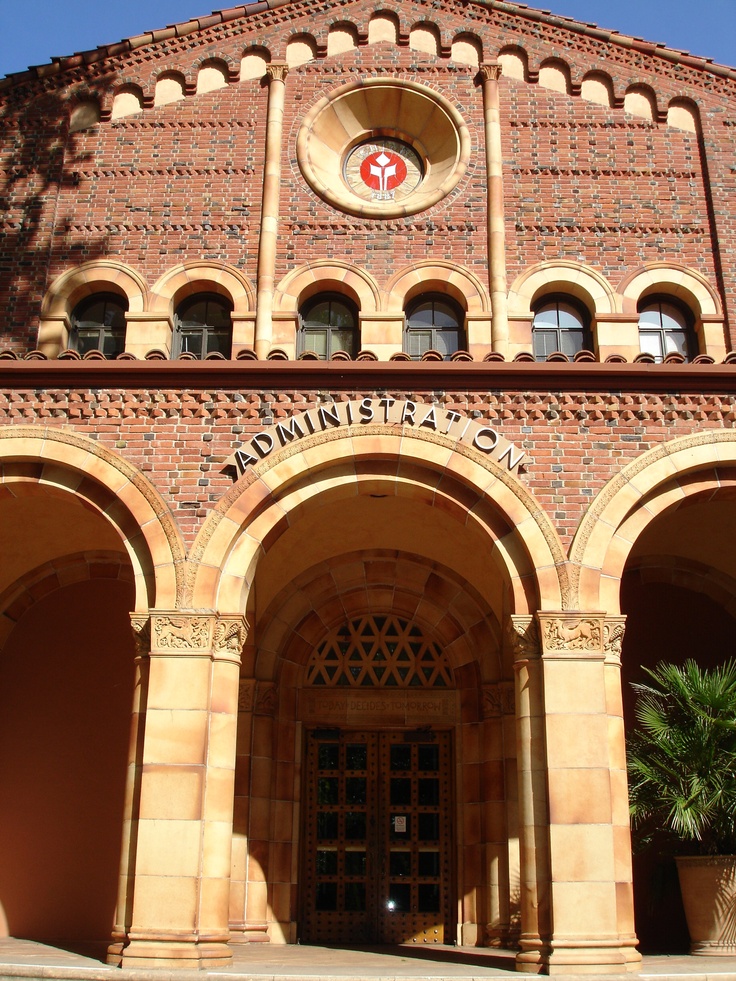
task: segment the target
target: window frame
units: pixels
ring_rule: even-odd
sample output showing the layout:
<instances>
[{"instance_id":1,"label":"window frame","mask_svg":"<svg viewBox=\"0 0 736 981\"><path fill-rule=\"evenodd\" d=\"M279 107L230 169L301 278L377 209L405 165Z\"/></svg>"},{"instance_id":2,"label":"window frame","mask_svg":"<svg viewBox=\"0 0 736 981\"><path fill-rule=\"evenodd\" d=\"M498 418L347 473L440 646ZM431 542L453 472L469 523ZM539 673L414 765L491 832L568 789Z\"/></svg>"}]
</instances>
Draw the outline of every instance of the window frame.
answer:
<instances>
[{"instance_id":1,"label":"window frame","mask_svg":"<svg viewBox=\"0 0 736 981\"><path fill-rule=\"evenodd\" d=\"M421 360L426 353L432 350L443 353L444 344L438 344L438 339L445 333L455 332L456 340L454 348L443 354L443 360L449 361L457 352L467 350L466 311L453 297L434 291L416 295L406 306L403 336L403 350L413 360ZM440 304L453 314L457 326L454 328L435 326L436 315L434 304ZM432 323L428 325L411 324L411 321L421 306L432 303ZM423 332L428 332L430 336L430 344L418 353L412 353L410 338Z\"/></svg>"},{"instance_id":2,"label":"window frame","mask_svg":"<svg viewBox=\"0 0 736 981\"><path fill-rule=\"evenodd\" d=\"M351 298L340 292L330 291L315 293L300 305L297 343L297 356L312 352L321 360L330 360L339 352L346 352L352 359L357 355L359 344L359 308ZM331 308L333 302L342 305L352 318L352 326L348 329L332 323ZM328 320L326 324L316 323L311 326L306 322L311 311L324 303L328 303ZM325 340L325 353L321 354L317 348L306 343L309 337L316 337L320 332L324 332ZM344 334L346 330L350 330L351 342L348 349L343 345L332 345L338 335Z\"/></svg>"},{"instance_id":3,"label":"window frame","mask_svg":"<svg viewBox=\"0 0 736 981\"><path fill-rule=\"evenodd\" d=\"M71 328L69 336L69 347L84 356L91 351L98 350L104 354L107 359L114 359L125 351L127 323L124 316L128 311L128 298L111 291L100 291L85 297L76 304L71 315ZM104 320L108 304L115 305L122 314L122 325L106 324ZM83 311L103 302L103 321L83 320ZM105 342L117 338L119 342L111 353L105 353ZM79 342L91 338L96 338L91 346Z\"/></svg>"},{"instance_id":4,"label":"window frame","mask_svg":"<svg viewBox=\"0 0 736 981\"><path fill-rule=\"evenodd\" d=\"M637 305L639 338L639 346L641 354L652 354L656 363L662 363L668 355L674 353L682 355L689 363L699 354L699 345L695 327L695 317L692 310L684 303L666 294L657 293L641 298ZM663 323L662 306L669 306L681 316L684 325L682 329L668 328ZM656 335L660 340L659 346L660 350L659 355L642 347L642 334ZM649 324L642 325L641 315L658 306L660 326ZM677 347L673 351L667 350L667 336L671 337L682 334L683 348Z\"/></svg>"},{"instance_id":5,"label":"window frame","mask_svg":"<svg viewBox=\"0 0 736 981\"><path fill-rule=\"evenodd\" d=\"M172 341L172 358L178 358L182 355L192 355L198 360L206 360L210 355L221 353L229 361L232 357L232 322L233 304L230 298L212 291L201 291L183 298L177 305L174 317L174 335ZM229 344L225 344L226 353L220 350L220 345L210 350L209 340L222 334L224 330L219 325L211 323L186 324L182 322L182 309L186 313L188 308L203 302L208 305L212 301L227 311ZM182 343L186 337L194 335L198 329L201 338L200 353L189 350L182 350ZM206 306L205 311L205 320L208 319Z\"/></svg>"},{"instance_id":6,"label":"window frame","mask_svg":"<svg viewBox=\"0 0 736 981\"><path fill-rule=\"evenodd\" d=\"M594 352L590 313L586 306L572 294L556 293L542 295L534 305L531 331L532 351L535 361L544 363L552 354L561 353L572 360L582 351ZM565 326L560 324L560 304L564 304L577 314L579 327ZM537 326L537 317L553 305L556 307L557 326ZM535 339L552 334L556 335L556 346L552 351L539 353ZM580 344L574 352L566 351L563 336L580 332Z\"/></svg>"}]
</instances>

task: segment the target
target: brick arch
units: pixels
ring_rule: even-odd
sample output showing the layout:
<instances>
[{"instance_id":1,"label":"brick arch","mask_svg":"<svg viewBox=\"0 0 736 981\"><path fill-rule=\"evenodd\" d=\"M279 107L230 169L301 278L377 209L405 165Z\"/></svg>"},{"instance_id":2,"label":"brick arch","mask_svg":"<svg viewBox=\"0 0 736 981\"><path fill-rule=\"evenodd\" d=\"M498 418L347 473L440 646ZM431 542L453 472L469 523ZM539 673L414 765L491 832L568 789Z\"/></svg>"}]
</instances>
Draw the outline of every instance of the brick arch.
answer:
<instances>
[{"instance_id":1,"label":"brick arch","mask_svg":"<svg viewBox=\"0 0 736 981\"><path fill-rule=\"evenodd\" d=\"M358 267L339 260L317 260L292 271L277 285L274 298L274 312L296 314L301 304L320 291L342 292L356 302L360 311L363 315L377 312L380 304L378 285L370 274Z\"/></svg>"},{"instance_id":2,"label":"brick arch","mask_svg":"<svg viewBox=\"0 0 736 981\"><path fill-rule=\"evenodd\" d=\"M485 682L499 680L503 674L501 655L503 645L500 625L485 601L467 581L456 572L420 556L402 552L373 549L340 555L304 571L278 593L259 620L256 673L259 678L275 680L286 675L291 683L298 683L314 646L331 630L348 620L370 613L390 613L419 624L440 646L449 657L459 685L472 678ZM297 616L283 611L301 610Z\"/></svg>"},{"instance_id":3,"label":"brick arch","mask_svg":"<svg viewBox=\"0 0 736 981\"><path fill-rule=\"evenodd\" d=\"M112 292L128 299L128 312L142 312L145 308L148 296L148 287L142 276L129 266L114 260L102 259L84 263L69 270L57 277L47 291L42 302L41 318L48 317L70 316L75 306L83 299L96 293Z\"/></svg>"},{"instance_id":4,"label":"brick arch","mask_svg":"<svg viewBox=\"0 0 736 981\"><path fill-rule=\"evenodd\" d=\"M570 596L564 554L553 523L523 483L500 465L476 451L439 434L377 425L355 430L351 427L306 437L259 462L223 498L204 523L193 546L185 599L188 605L238 613L244 610L259 560L311 501L327 505L362 493L402 497L434 505L487 541L490 555L506 579L511 606L518 612L566 608Z\"/></svg>"},{"instance_id":5,"label":"brick arch","mask_svg":"<svg viewBox=\"0 0 736 981\"><path fill-rule=\"evenodd\" d=\"M177 266L168 271L156 282L151 291L150 312L159 313L163 316L171 316L178 303L190 296L202 292L214 292L227 298L233 303L233 311L235 315L255 310L256 291L248 278L232 266L216 261L194 260Z\"/></svg>"},{"instance_id":6,"label":"brick arch","mask_svg":"<svg viewBox=\"0 0 736 981\"><path fill-rule=\"evenodd\" d=\"M12 586L0 593L0 648L24 614L36 603L40 596L59 588L78 582L85 582L95 579L105 579L133 584L133 571L127 558L118 553L107 551L86 551L56 558L30 571L14 582Z\"/></svg>"},{"instance_id":7,"label":"brick arch","mask_svg":"<svg viewBox=\"0 0 736 981\"><path fill-rule=\"evenodd\" d=\"M567 293L579 299L595 317L604 317L608 314L619 311L620 304L608 280L590 267L571 260L554 260L540 263L521 273L510 287L508 308L511 315L532 317L534 302L546 293Z\"/></svg>"},{"instance_id":8,"label":"brick arch","mask_svg":"<svg viewBox=\"0 0 736 981\"><path fill-rule=\"evenodd\" d=\"M732 473L723 473L724 468L736 468L736 431L716 430L678 438L651 449L625 467L599 492L582 521L570 548L571 563L579 570L579 608L602 609L612 616L620 612L620 583L627 560L638 536L659 514L699 495L723 492L724 485L736 486L736 480Z\"/></svg>"},{"instance_id":9,"label":"brick arch","mask_svg":"<svg viewBox=\"0 0 736 981\"><path fill-rule=\"evenodd\" d=\"M174 520L159 493L140 471L121 457L88 438L60 430L34 426L19 426L0 430L0 482L19 493L32 492L38 484L52 494L69 494L75 496L113 525L129 556L135 576L136 611L145 611L151 607L175 607L178 597L178 576L185 557L184 547Z\"/></svg>"},{"instance_id":10,"label":"brick arch","mask_svg":"<svg viewBox=\"0 0 736 981\"><path fill-rule=\"evenodd\" d=\"M448 261L427 260L415 263L397 272L386 285L384 293L384 307L387 312L401 313L408 302L420 293L431 292L445 293L455 299L467 313L487 313L490 309L490 299L483 285L473 273L459 265Z\"/></svg>"}]
</instances>

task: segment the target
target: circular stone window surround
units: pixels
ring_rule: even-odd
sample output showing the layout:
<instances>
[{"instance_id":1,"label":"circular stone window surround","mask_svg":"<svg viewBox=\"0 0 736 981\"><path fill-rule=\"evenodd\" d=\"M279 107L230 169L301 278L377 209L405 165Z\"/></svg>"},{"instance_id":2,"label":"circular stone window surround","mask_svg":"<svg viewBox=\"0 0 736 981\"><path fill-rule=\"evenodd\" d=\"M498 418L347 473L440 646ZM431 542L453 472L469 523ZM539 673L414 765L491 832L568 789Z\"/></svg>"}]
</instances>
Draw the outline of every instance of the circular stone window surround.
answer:
<instances>
[{"instance_id":1,"label":"circular stone window surround","mask_svg":"<svg viewBox=\"0 0 736 981\"><path fill-rule=\"evenodd\" d=\"M467 126L458 111L442 96L425 86L415 82L381 78L365 78L346 84L318 101L304 119L297 136L297 159L304 178L315 192L336 209L356 216L390 218L415 214L436 204L453 189L466 171L470 155L470 139ZM355 193L345 180L344 166L349 153L359 145L382 137L403 141L416 152L423 164L423 177L415 189L401 200L367 200Z\"/></svg>"}]
</instances>

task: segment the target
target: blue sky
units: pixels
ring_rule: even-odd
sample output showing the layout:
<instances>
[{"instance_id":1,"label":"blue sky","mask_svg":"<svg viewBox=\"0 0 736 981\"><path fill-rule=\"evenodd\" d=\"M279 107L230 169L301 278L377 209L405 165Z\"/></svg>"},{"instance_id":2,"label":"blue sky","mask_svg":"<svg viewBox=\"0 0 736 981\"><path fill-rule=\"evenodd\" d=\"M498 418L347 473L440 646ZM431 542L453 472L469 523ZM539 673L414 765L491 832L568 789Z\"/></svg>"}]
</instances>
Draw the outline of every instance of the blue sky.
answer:
<instances>
[{"instance_id":1,"label":"blue sky","mask_svg":"<svg viewBox=\"0 0 736 981\"><path fill-rule=\"evenodd\" d=\"M39 0L0 0L0 76L50 61L53 56L61 56L115 42L130 36L209 13L214 6L212 0ZM736 0L622 0L542 0L538 5L555 13L665 44L736 67ZM221 7L236 6L236 0L225 0Z\"/></svg>"}]
</instances>

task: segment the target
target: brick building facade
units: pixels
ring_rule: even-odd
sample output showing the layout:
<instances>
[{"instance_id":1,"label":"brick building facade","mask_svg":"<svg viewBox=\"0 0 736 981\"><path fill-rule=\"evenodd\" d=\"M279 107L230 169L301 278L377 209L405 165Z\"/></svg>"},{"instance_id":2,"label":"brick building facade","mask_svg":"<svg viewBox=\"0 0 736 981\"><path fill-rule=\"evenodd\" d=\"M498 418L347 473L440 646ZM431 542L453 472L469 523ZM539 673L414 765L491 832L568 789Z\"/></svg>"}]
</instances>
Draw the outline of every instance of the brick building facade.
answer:
<instances>
[{"instance_id":1,"label":"brick building facade","mask_svg":"<svg viewBox=\"0 0 736 981\"><path fill-rule=\"evenodd\" d=\"M736 406L734 398L736 70L502 0L455 3L264 0L56 62L0 81L2 330L0 341L0 787L0 931L31 938L110 939L110 962L133 966L225 964L233 942L516 944L521 970L635 972L638 942L677 922L677 909L647 914L648 867L632 868L624 754L631 679L662 658L719 662L732 644L736 606Z\"/></svg>"}]
</instances>

